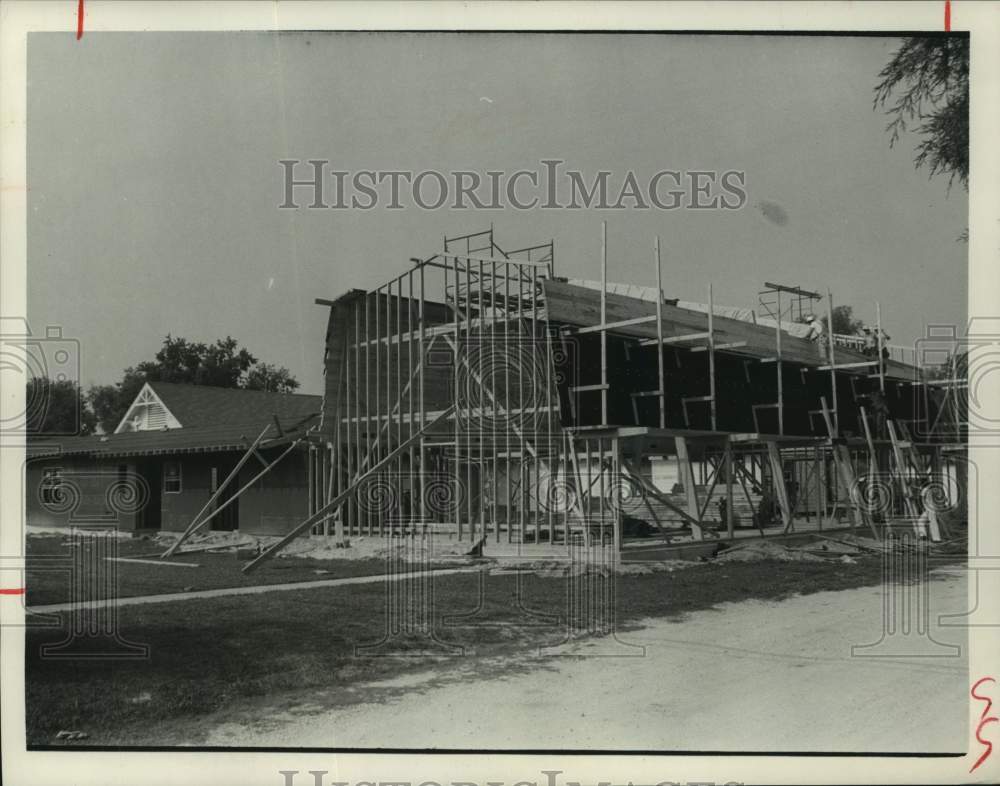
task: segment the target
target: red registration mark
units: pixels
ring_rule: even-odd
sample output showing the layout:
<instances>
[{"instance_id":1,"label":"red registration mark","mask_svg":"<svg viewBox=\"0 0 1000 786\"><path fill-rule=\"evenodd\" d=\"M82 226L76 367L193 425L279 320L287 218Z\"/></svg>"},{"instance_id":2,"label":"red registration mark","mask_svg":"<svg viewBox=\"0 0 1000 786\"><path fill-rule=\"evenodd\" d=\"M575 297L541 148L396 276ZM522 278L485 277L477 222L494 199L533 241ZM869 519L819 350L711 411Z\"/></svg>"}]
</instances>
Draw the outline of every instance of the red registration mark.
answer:
<instances>
[{"instance_id":1,"label":"red registration mark","mask_svg":"<svg viewBox=\"0 0 1000 786\"><path fill-rule=\"evenodd\" d=\"M989 714L993 703L991 698L977 691L986 683L995 683L995 679L991 677L983 677L974 683L970 692L974 699L985 702L980 718L976 726L975 735L977 742L985 748L971 768L970 773L974 771L990 757L994 746L991 741L983 738L982 733L987 724L998 722L998 717Z\"/></svg>"}]
</instances>

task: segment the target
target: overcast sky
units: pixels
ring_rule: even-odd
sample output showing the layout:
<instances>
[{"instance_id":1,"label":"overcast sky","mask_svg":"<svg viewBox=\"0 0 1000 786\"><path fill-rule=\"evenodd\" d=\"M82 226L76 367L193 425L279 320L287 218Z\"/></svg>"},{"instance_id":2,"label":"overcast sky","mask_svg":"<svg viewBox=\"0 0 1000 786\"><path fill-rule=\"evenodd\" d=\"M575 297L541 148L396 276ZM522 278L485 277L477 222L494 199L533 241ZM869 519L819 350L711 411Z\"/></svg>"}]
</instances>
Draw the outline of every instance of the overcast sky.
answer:
<instances>
[{"instance_id":1,"label":"overcast sky","mask_svg":"<svg viewBox=\"0 0 1000 786\"><path fill-rule=\"evenodd\" d=\"M895 343L913 342L927 323L966 322L967 246L956 240L968 222L966 191L913 168L913 135L889 150L883 113L872 111L872 86L899 41L890 38L572 35L89 33L78 43L71 34L31 34L28 49L28 316L35 334L56 323L80 342L83 384L117 382L124 367L152 357L167 333L205 341L232 334L261 359L289 367L308 392L320 392L326 311L312 302L356 287L371 288L407 269L410 258L440 251L441 238L495 226L499 244L514 247L555 239L559 276L598 278L601 219L608 220L610 280L652 285L651 238L661 235L667 295L701 301L711 280L717 302L753 307L765 279L833 292L835 302L854 305L857 316L874 322L874 300L882 301L883 322ZM550 211L278 210L283 193L281 158L327 158L337 170L536 169L543 158L558 158L584 173L633 170L647 178L659 170L744 170L749 203L743 210L556 210Z\"/></svg>"}]
</instances>

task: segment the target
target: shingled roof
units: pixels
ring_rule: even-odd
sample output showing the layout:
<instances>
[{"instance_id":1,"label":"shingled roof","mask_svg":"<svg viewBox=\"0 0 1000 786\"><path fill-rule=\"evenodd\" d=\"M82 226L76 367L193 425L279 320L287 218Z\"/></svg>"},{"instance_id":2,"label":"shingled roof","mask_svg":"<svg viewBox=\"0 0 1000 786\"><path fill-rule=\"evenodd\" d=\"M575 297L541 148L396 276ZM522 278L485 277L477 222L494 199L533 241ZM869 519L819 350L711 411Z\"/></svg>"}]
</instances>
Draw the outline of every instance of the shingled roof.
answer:
<instances>
[{"instance_id":1,"label":"shingled roof","mask_svg":"<svg viewBox=\"0 0 1000 786\"><path fill-rule=\"evenodd\" d=\"M150 382L149 385L166 407L185 429L190 428L226 426L268 422L276 415L281 423L294 422L321 411L323 397L316 395L290 394L218 387L160 382Z\"/></svg>"},{"instance_id":2,"label":"shingled roof","mask_svg":"<svg viewBox=\"0 0 1000 786\"><path fill-rule=\"evenodd\" d=\"M272 427L261 444L261 450L286 444L305 436L307 430L319 421L322 397L317 395L285 394L159 382L153 382L148 385L181 425L177 427L78 437L42 438L29 440L27 451L30 457L65 455L113 456L131 456L246 450L265 426ZM280 428L273 424L276 417Z\"/></svg>"},{"instance_id":3,"label":"shingled roof","mask_svg":"<svg viewBox=\"0 0 1000 786\"><path fill-rule=\"evenodd\" d=\"M85 455L95 457L149 456L158 455L231 451L245 451L268 423L264 421L252 425L192 428L130 432L106 435L94 435L78 437L48 438L43 442L33 439L27 443L27 455L31 458L54 456ZM273 429L259 445L262 450L285 445L304 436L309 426L318 421L317 413L296 426L284 427L280 435Z\"/></svg>"}]
</instances>

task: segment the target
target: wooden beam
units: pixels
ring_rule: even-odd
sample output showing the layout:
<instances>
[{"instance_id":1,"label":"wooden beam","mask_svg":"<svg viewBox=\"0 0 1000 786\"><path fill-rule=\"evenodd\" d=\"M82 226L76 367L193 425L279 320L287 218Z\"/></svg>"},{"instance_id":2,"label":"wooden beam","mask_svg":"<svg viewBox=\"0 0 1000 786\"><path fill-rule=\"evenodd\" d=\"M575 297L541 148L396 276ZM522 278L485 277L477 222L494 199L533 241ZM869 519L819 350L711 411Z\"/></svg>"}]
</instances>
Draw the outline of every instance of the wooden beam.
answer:
<instances>
[{"instance_id":1,"label":"wooden beam","mask_svg":"<svg viewBox=\"0 0 1000 786\"><path fill-rule=\"evenodd\" d=\"M287 448L266 467L259 472L249 481L245 484L221 505L197 524L192 532L200 528L210 521L234 502L248 489L270 471L285 457L301 443L301 440L296 440L290 444Z\"/></svg>"},{"instance_id":2,"label":"wooden beam","mask_svg":"<svg viewBox=\"0 0 1000 786\"><path fill-rule=\"evenodd\" d=\"M659 239L657 234L654 243L656 274L657 299L655 316L657 331L656 349L657 357L658 383L659 387L657 393L659 400L659 428L666 428L665 401L665 377L663 351L663 327L662 310L663 302L662 275Z\"/></svg>"},{"instance_id":3,"label":"wooden beam","mask_svg":"<svg viewBox=\"0 0 1000 786\"><path fill-rule=\"evenodd\" d=\"M602 222L601 271L600 320L602 326L607 324L607 229L606 222ZM600 381L602 385L607 386L607 340L606 329L602 327L600 331ZM601 390L601 425L608 425L608 404L607 387Z\"/></svg>"},{"instance_id":4,"label":"wooden beam","mask_svg":"<svg viewBox=\"0 0 1000 786\"><path fill-rule=\"evenodd\" d=\"M706 332L693 333L654 339L649 339L640 341L640 345L645 346L651 346L659 344L673 344L704 339L709 337L710 333Z\"/></svg>"},{"instance_id":5,"label":"wooden beam","mask_svg":"<svg viewBox=\"0 0 1000 786\"><path fill-rule=\"evenodd\" d=\"M833 323L833 307L832 294L828 289L828 350L829 354L828 359L830 370L832 420L834 432L831 436L836 436L839 432L839 420L837 394L837 386L836 373L833 368L836 366L835 355L835 347Z\"/></svg>"},{"instance_id":6,"label":"wooden beam","mask_svg":"<svg viewBox=\"0 0 1000 786\"><path fill-rule=\"evenodd\" d=\"M272 426L268 424L263 429L246 452L196 515L177 541L173 544L163 553L162 557L167 558L173 555L183 543L200 525L199 520L220 495L230 482L235 478L242 467L251 456L256 453L256 449Z\"/></svg>"},{"instance_id":7,"label":"wooden beam","mask_svg":"<svg viewBox=\"0 0 1000 786\"><path fill-rule=\"evenodd\" d=\"M639 324L643 324L656 321L656 315L650 315L623 320L606 324L572 328L566 331L571 335L579 335L603 331L611 331L620 328Z\"/></svg>"},{"instance_id":8,"label":"wooden beam","mask_svg":"<svg viewBox=\"0 0 1000 786\"><path fill-rule=\"evenodd\" d=\"M728 350L746 347L749 343L745 341L736 341L734 342L730 342L718 344L714 346L715 351ZM695 353L708 351L708 346L697 346L690 348L691 352Z\"/></svg>"},{"instance_id":9,"label":"wooden beam","mask_svg":"<svg viewBox=\"0 0 1000 786\"><path fill-rule=\"evenodd\" d=\"M711 430L717 430L717 410L716 391L714 317L714 308L713 287L709 283L708 290L709 307L708 312L708 327L709 377L710 391L709 395L710 411L710 420Z\"/></svg>"},{"instance_id":10,"label":"wooden beam","mask_svg":"<svg viewBox=\"0 0 1000 786\"><path fill-rule=\"evenodd\" d=\"M818 366L811 370L821 371L849 369L867 367L879 365L879 361L865 361L863 362L857 362L833 365L829 364Z\"/></svg>"},{"instance_id":11,"label":"wooden beam","mask_svg":"<svg viewBox=\"0 0 1000 786\"><path fill-rule=\"evenodd\" d=\"M511 258L480 256L460 253L446 252L442 252L437 255L447 260L448 259L465 260L471 262L494 263L501 265L511 264L512 265L522 265L532 267L548 269L549 263L545 262ZM421 263L423 265L429 264L433 258Z\"/></svg>"},{"instance_id":12,"label":"wooden beam","mask_svg":"<svg viewBox=\"0 0 1000 786\"><path fill-rule=\"evenodd\" d=\"M725 450L726 497L727 505L727 511L726 522L727 534L730 539L734 539L734 523L735 519L733 485L733 471L734 467L732 446L731 442L727 439ZM753 513L751 505L751 514Z\"/></svg>"},{"instance_id":13,"label":"wooden beam","mask_svg":"<svg viewBox=\"0 0 1000 786\"><path fill-rule=\"evenodd\" d=\"M765 442L772 475L772 481L781 513L785 531L789 531L792 527L792 511L785 482L783 464L777 444L772 441Z\"/></svg>"},{"instance_id":14,"label":"wooden beam","mask_svg":"<svg viewBox=\"0 0 1000 786\"><path fill-rule=\"evenodd\" d=\"M700 532L701 528L701 522L689 513L675 504L664 494L657 489L642 476L638 469L634 466L630 460L623 457L622 460L623 465L628 469L628 474L635 479L644 490L648 494L668 508L677 514L691 525L692 529Z\"/></svg>"},{"instance_id":15,"label":"wooden beam","mask_svg":"<svg viewBox=\"0 0 1000 786\"><path fill-rule=\"evenodd\" d=\"M701 524L702 520L700 513L700 509L692 464L685 437L675 437L674 439L679 468L687 500L689 517L692 522L696 521L698 525L692 524L693 533L699 541L705 539Z\"/></svg>"},{"instance_id":16,"label":"wooden beam","mask_svg":"<svg viewBox=\"0 0 1000 786\"><path fill-rule=\"evenodd\" d=\"M777 297L776 345L776 364L777 394L778 398L777 403L778 427L779 434L784 434L784 414L783 410L784 402L783 372L782 353L782 340L781 317L782 313L781 300L781 290L777 290Z\"/></svg>"},{"instance_id":17,"label":"wooden beam","mask_svg":"<svg viewBox=\"0 0 1000 786\"><path fill-rule=\"evenodd\" d=\"M856 489L856 479L848 447L844 444L835 443L832 448L834 463L842 484L847 506L850 512L854 526L860 526L867 523L875 539L880 539L871 517L863 514L853 495ZM822 414L832 441L835 438L835 428L825 398L821 397Z\"/></svg>"},{"instance_id":18,"label":"wooden beam","mask_svg":"<svg viewBox=\"0 0 1000 786\"><path fill-rule=\"evenodd\" d=\"M373 466L346 489L315 513L296 526L281 539L259 555L242 569L244 573L252 572L263 562L274 556L300 535L322 520L335 513L360 484L392 462L413 444L419 441L426 432L445 419L455 409L453 404L431 422L400 444L391 452Z\"/></svg>"}]
</instances>

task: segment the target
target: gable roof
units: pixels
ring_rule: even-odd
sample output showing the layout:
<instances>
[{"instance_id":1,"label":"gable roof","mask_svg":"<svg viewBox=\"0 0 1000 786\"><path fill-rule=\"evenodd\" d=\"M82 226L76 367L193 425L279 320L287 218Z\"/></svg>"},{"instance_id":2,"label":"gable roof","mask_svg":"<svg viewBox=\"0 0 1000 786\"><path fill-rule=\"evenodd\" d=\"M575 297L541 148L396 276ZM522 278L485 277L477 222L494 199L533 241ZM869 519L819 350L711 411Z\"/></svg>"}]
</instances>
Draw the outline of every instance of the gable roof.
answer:
<instances>
[{"instance_id":1,"label":"gable roof","mask_svg":"<svg viewBox=\"0 0 1000 786\"><path fill-rule=\"evenodd\" d=\"M124 430L113 434L33 440L28 443L28 456L35 457L64 455L115 456L135 456L183 453L246 450L265 426L272 426L260 446L261 450L282 445L307 437L308 432L318 421L323 399L319 395L285 394L173 383L150 382L142 390L150 390L179 426L134 431ZM273 428L276 416L281 430Z\"/></svg>"},{"instance_id":2,"label":"gable roof","mask_svg":"<svg viewBox=\"0 0 1000 786\"><path fill-rule=\"evenodd\" d=\"M180 428L182 424L177 420L159 398L147 381L142 387L123 416L114 430L115 434L136 431L174 429Z\"/></svg>"},{"instance_id":3,"label":"gable roof","mask_svg":"<svg viewBox=\"0 0 1000 786\"><path fill-rule=\"evenodd\" d=\"M252 424L125 432L113 434L47 438L27 441L26 451L29 458L44 458L76 455L99 458L106 457L147 456L235 451L245 452L268 422L264 421ZM282 434L277 434L273 426L259 446L260 450L285 446L296 440L308 438L308 429L318 421L318 413L296 422L282 422Z\"/></svg>"},{"instance_id":4,"label":"gable roof","mask_svg":"<svg viewBox=\"0 0 1000 786\"><path fill-rule=\"evenodd\" d=\"M184 429L259 424L258 430L276 416L282 425L294 423L320 412L322 407L322 396L272 392L161 382L149 382L149 386L164 405Z\"/></svg>"}]
</instances>

